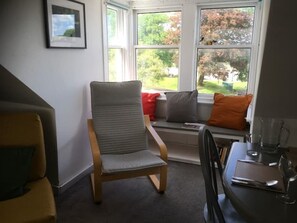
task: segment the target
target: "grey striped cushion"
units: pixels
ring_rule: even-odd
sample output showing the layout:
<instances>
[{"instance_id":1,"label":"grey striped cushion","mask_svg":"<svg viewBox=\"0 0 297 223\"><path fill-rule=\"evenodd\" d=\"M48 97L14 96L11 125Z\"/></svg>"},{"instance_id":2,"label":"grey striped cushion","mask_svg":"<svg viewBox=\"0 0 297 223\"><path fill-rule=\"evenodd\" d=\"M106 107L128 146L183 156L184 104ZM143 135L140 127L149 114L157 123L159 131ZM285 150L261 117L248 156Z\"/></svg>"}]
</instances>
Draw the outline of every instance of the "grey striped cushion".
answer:
<instances>
[{"instance_id":1,"label":"grey striped cushion","mask_svg":"<svg viewBox=\"0 0 297 223\"><path fill-rule=\"evenodd\" d=\"M147 149L147 139L145 129L142 109L141 92L141 81L129 81L127 82L91 82L91 90L92 112L94 127L102 154L124 154Z\"/></svg>"},{"instance_id":2,"label":"grey striped cushion","mask_svg":"<svg viewBox=\"0 0 297 223\"><path fill-rule=\"evenodd\" d=\"M148 150L143 150L137 152L126 154L101 155L102 161L102 172L105 173L124 172L134 170L144 169L145 168L161 166L166 164L162 159L154 155Z\"/></svg>"}]
</instances>

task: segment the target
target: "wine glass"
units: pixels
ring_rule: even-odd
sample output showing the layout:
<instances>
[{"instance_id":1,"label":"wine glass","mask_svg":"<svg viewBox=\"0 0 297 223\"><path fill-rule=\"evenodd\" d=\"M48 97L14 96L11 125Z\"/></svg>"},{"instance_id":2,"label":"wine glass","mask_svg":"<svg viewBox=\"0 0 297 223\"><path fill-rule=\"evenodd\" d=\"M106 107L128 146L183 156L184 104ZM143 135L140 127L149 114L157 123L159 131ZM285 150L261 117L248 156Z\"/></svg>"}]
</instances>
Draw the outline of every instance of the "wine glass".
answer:
<instances>
[{"instance_id":1,"label":"wine glass","mask_svg":"<svg viewBox=\"0 0 297 223\"><path fill-rule=\"evenodd\" d=\"M291 161L287 159L284 155L281 155L279 162L278 167L282 175L284 183L285 189L285 193L281 195L278 196L279 199L286 204L293 204L297 201L296 200L294 197L290 196L289 189L290 188L290 184L296 180L297 180L297 174Z\"/></svg>"}]
</instances>

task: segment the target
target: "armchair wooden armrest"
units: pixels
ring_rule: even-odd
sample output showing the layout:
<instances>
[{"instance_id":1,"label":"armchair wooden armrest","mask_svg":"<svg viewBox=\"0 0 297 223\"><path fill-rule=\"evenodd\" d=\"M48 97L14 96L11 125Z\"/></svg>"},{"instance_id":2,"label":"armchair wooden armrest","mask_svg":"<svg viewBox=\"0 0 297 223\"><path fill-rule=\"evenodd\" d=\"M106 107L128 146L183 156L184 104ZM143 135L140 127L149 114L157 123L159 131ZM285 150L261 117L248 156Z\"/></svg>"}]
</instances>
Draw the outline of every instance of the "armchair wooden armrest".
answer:
<instances>
[{"instance_id":1,"label":"armchair wooden armrest","mask_svg":"<svg viewBox=\"0 0 297 223\"><path fill-rule=\"evenodd\" d=\"M149 131L155 142L158 146L160 151L160 156L166 163L168 159L168 154L166 145L165 144L161 138L159 136L153 127L152 127L149 116L148 115L144 115L145 125L148 131Z\"/></svg>"},{"instance_id":2,"label":"armchair wooden armrest","mask_svg":"<svg viewBox=\"0 0 297 223\"><path fill-rule=\"evenodd\" d=\"M92 119L88 119L88 129L90 144L93 157L94 164L94 168L100 168L101 170L101 160L100 149L98 144L96 135L95 133Z\"/></svg>"},{"instance_id":3,"label":"armchair wooden armrest","mask_svg":"<svg viewBox=\"0 0 297 223\"><path fill-rule=\"evenodd\" d=\"M93 190L94 198L95 202L100 202L101 200L102 193L101 188L101 184L102 180L101 175L102 171L101 169L102 163L101 159L100 150L97 139L94 129L93 121L92 119L88 119L87 121L88 125L88 130L90 145L92 153L93 161L93 167L94 171L91 175L91 178L93 186ZM95 188L98 188L98 190L95 190Z\"/></svg>"}]
</instances>

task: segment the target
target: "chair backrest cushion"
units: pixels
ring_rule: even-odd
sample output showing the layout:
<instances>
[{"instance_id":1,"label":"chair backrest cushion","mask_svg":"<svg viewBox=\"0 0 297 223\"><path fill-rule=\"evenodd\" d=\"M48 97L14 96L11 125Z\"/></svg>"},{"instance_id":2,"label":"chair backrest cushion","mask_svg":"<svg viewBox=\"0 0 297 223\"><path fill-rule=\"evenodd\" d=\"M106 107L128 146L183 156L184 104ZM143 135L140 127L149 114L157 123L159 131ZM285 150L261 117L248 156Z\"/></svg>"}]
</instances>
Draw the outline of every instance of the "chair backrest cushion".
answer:
<instances>
[{"instance_id":1,"label":"chair backrest cushion","mask_svg":"<svg viewBox=\"0 0 297 223\"><path fill-rule=\"evenodd\" d=\"M92 115L94 127L101 153L104 154L123 154L147 149L147 140L145 130L141 94L141 87L142 85L140 81L112 82L100 82L94 81L90 83L91 95Z\"/></svg>"},{"instance_id":2,"label":"chair backrest cushion","mask_svg":"<svg viewBox=\"0 0 297 223\"><path fill-rule=\"evenodd\" d=\"M21 148L34 147L33 155L31 165L29 176L29 181L37 180L45 176L46 166L43 131L42 124L40 118L37 114L33 113L0 113L0 148L13 148L17 147Z\"/></svg>"}]
</instances>

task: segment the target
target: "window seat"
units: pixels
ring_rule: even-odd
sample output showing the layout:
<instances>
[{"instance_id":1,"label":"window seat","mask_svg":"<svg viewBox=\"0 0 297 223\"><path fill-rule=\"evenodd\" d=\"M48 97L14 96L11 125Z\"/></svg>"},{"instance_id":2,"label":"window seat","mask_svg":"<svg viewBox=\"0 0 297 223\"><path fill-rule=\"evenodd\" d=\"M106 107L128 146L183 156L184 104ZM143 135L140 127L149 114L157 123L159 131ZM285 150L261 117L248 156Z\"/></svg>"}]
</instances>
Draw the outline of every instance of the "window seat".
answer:
<instances>
[{"instance_id":1,"label":"window seat","mask_svg":"<svg viewBox=\"0 0 297 223\"><path fill-rule=\"evenodd\" d=\"M159 118L150 122L165 143L168 149L168 156L169 160L179 161L182 162L196 164L200 165L200 162L198 146L198 135L199 127L188 127L182 123L172 122L168 122L163 118ZM234 141L244 142L245 136L249 131L249 129L243 130L243 131L211 126L208 125L209 128L216 140L221 143L227 142L231 144ZM221 157L222 162L225 162L228 155L229 149L228 147L224 153ZM207 123L202 121L194 124L204 125Z\"/></svg>"},{"instance_id":2,"label":"window seat","mask_svg":"<svg viewBox=\"0 0 297 223\"><path fill-rule=\"evenodd\" d=\"M156 105L155 120L150 122L166 145L168 150L168 158L171 160L185 162L187 163L200 164L199 152L198 147L198 133L199 127L185 127L184 123L171 122L167 122L165 118L166 116L166 100L162 99L156 99ZM227 147L234 141L244 142L245 136L249 131L248 127L246 130L242 131L212 126L208 126L210 129L217 143L224 146L227 145ZM198 102L197 109L197 116L198 120L200 120L197 124L205 125L210 116L212 109L213 104L208 103L204 103ZM154 144L149 141L149 145L151 146L152 150L154 150Z\"/></svg>"},{"instance_id":3,"label":"window seat","mask_svg":"<svg viewBox=\"0 0 297 223\"><path fill-rule=\"evenodd\" d=\"M163 129L163 130L182 131L185 133L198 135L197 134L198 130L199 132L199 127L195 128L197 127L186 126L184 123L168 122L164 119L155 119L157 120L151 122L153 127L158 130ZM219 137L221 138L239 140L237 141L243 142L245 137L245 136L249 131L248 129L243 131L224 128L213 126L208 126L208 127L215 137ZM200 126L201 125L206 125L205 121L196 123Z\"/></svg>"}]
</instances>

